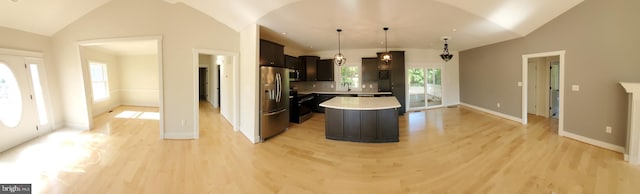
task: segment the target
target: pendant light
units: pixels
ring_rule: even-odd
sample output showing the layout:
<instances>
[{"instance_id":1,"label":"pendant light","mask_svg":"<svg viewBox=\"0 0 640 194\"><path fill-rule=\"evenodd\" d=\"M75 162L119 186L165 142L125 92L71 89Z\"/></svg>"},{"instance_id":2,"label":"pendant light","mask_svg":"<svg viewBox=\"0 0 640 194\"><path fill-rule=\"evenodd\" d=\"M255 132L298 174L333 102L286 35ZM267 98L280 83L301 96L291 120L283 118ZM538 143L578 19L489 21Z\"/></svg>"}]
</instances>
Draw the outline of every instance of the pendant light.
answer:
<instances>
[{"instance_id":1,"label":"pendant light","mask_svg":"<svg viewBox=\"0 0 640 194\"><path fill-rule=\"evenodd\" d=\"M447 40L450 38L446 37L443 37L444 43L445 41L443 54L440 55L442 59L446 62L447 62L452 59L453 55L449 53L448 49L448 45Z\"/></svg>"},{"instance_id":2,"label":"pendant light","mask_svg":"<svg viewBox=\"0 0 640 194\"><path fill-rule=\"evenodd\" d=\"M338 33L338 52L334 57L334 63L336 66L340 66L342 65L346 62L346 58L344 56L341 52L340 35L342 29L338 29L336 30Z\"/></svg>"},{"instance_id":3,"label":"pendant light","mask_svg":"<svg viewBox=\"0 0 640 194\"><path fill-rule=\"evenodd\" d=\"M384 27L383 29L385 32L385 51L381 57L381 60L385 62L386 64L390 64L389 63L392 59L391 55L388 51L387 36L387 32L389 29L388 27Z\"/></svg>"}]
</instances>

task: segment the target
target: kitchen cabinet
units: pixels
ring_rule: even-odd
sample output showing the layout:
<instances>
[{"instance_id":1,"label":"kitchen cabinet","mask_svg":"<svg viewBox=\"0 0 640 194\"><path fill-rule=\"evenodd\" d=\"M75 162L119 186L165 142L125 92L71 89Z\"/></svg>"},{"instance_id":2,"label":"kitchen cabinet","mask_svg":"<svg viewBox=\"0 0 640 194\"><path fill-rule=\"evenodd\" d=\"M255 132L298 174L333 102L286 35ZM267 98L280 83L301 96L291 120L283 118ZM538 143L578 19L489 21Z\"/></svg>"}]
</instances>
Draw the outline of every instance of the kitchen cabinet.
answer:
<instances>
[{"instance_id":1,"label":"kitchen cabinet","mask_svg":"<svg viewBox=\"0 0 640 194\"><path fill-rule=\"evenodd\" d=\"M325 137L328 139L361 142L399 142L399 132L398 109L366 110L347 110L331 108L327 108L325 116Z\"/></svg>"},{"instance_id":2,"label":"kitchen cabinet","mask_svg":"<svg viewBox=\"0 0 640 194\"><path fill-rule=\"evenodd\" d=\"M306 73L306 68L302 65L301 64L299 58L287 55L285 55L285 67L290 69L293 71L291 72L290 73L290 81L305 81Z\"/></svg>"},{"instance_id":3,"label":"kitchen cabinet","mask_svg":"<svg viewBox=\"0 0 640 194\"><path fill-rule=\"evenodd\" d=\"M392 57L392 61L388 64L383 63L385 62L380 61L379 72L383 72L387 70L389 71L389 78L391 91L394 96L396 96L402 107L399 110L399 114L402 115L406 112L405 93L405 62L404 51L390 51ZM383 53L377 53L379 59Z\"/></svg>"},{"instance_id":4,"label":"kitchen cabinet","mask_svg":"<svg viewBox=\"0 0 640 194\"><path fill-rule=\"evenodd\" d=\"M378 79L378 74L379 70L378 67L381 62L378 58L362 58L362 71L363 77L362 75L363 82L372 81L377 81Z\"/></svg>"},{"instance_id":5,"label":"kitchen cabinet","mask_svg":"<svg viewBox=\"0 0 640 194\"><path fill-rule=\"evenodd\" d=\"M318 106L320 104L337 96L338 95L332 94L317 94L316 99L315 97L316 101L314 108L315 112L316 112L324 113L326 108Z\"/></svg>"},{"instance_id":6,"label":"kitchen cabinet","mask_svg":"<svg viewBox=\"0 0 640 194\"><path fill-rule=\"evenodd\" d=\"M285 66L286 68L295 69L299 69L300 65L299 59L296 57L291 56L287 55L285 55Z\"/></svg>"},{"instance_id":7,"label":"kitchen cabinet","mask_svg":"<svg viewBox=\"0 0 640 194\"><path fill-rule=\"evenodd\" d=\"M284 46L267 40L262 40L261 38L260 43L260 50L259 65L262 66L266 66L285 67Z\"/></svg>"},{"instance_id":8,"label":"kitchen cabinet","mask_svg":"<svg viewBox=\"0 0 640 194\"><path fill-rule=\"evenodd\" d=\"M300 56L299 58L301 66L304 66L305 70L305 75L304 80L307 81L318 81L317 76L317 66L319 59L320 61L319 57L315 56Z\"/></svg>"},{"instance_id":9,"label":"kitchen cabinet","mask_svg":"<svg viewBox=\"0 0 640 194\"><path fill-rule=\"evenodd\" d=\"M333 81L334 79L334 70L333 59L322 59L324 60L319 60L317 64L317 73L316 78L317 76L317 81Z\"/></svg>"}]
</instances>

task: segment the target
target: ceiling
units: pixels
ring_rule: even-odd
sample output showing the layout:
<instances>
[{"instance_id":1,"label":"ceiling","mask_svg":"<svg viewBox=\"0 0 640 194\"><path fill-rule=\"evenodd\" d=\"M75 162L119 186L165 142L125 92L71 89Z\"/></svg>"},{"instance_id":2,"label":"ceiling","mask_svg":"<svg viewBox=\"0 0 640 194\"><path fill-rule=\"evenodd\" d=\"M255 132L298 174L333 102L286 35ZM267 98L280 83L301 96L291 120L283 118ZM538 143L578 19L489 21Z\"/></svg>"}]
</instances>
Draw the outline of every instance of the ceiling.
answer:
<instances>
[{"instance_id":1,"label":"ceiling","mask_svg":"<svg viewBox=\"0 0 640 194\"><path fill-rule=\"evenodd\" d=\"M451 36L450 44L451 50L464 50L524 36L583 1L583 0L402 0L163 0L172 3L183 3L208 15L237 31L253 23L261 24L263 37L303 51L335 50L337 45L336 28L342 28L343 48L379 48L384 38L382 27L389 26L389 48L442 48L441 36ZM51 36L74 21L111 0L49 0L45 1L23 0L0 0L0 26Z\"/></svg>"},{"instance_id":2,"label":"ceiling","mask_svg":"<svg viewBox=\"0 0 640 194\"><path fill-rule=\"evenodd\" d=\"M51 36L76 20L100 6L111 0L0 0L0 26L11 28L47 36Z\"/></svg>"},{"instance_id":3,"label":"ceiling","mask_svg":"<svg viewBox=\"0 0 640 194\"><path fill-rule=\"evenodd\" d=\"M129 41L113 42L97 44L85 46L93 49L119 56L128 56L149 55L153 55L157 54L158 47L157 46L157 40L146 40L142 41Z\"/></svg>"}]
</instances>

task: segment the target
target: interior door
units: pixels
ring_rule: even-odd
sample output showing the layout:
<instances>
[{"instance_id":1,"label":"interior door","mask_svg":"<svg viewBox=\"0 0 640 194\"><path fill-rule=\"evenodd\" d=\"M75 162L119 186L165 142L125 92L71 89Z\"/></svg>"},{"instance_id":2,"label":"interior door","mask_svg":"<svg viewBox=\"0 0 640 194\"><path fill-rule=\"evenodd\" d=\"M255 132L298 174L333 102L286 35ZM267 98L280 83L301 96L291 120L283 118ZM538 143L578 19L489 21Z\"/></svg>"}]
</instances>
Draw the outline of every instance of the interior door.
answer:
<instances>
[{"instance_id":1,"label":"interior door","mask_svg":"<svg viewBox=\"0 0 640 194\"><path fill-rule=\"evenodd\" d=\"M553 63L555 64L551 64L550 73L550 113L550 117L554 118L558 118L559 114L559 63Z\"/></svg>"},{"instance_id":2,"label":"interior door","mask_svg":"<svg viewBox=\"0 0 640 194\"><path fill-rule=\"evenodd\" d=\"M0 152L35 137L38 135L38 118L35 111L30 84L28 77L27 65L25 63L24 57L0 55Z\"/></svg>"}]
</instances>

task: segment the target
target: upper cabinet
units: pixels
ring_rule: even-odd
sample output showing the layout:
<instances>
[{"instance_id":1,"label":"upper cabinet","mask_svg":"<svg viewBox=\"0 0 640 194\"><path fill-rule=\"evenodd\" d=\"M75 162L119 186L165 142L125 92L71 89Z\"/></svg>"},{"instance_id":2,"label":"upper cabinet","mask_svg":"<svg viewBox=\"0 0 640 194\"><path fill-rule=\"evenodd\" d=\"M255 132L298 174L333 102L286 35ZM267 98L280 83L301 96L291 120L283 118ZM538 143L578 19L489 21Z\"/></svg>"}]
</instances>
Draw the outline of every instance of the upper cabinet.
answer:
<instances>
[{"instance_id":1,"label":"upper cabinet","mask_svg":"<svg viewBox=\"0 0 640 194\"><path fill-rule=\"evenodd\" d=\"M290 69L293 71L291 72L290 73L290 81L305 81L306 79L306 66L302 65L299 58L287 55L285 55L285 67Z\"/></svg>"},{"instance_id":2,"label":"upper cabinet","mask_svg":"<svg viewBox=\"0 0 640 194\"><path fill-rule=\"evenodd\" d=\"M259 65L262 66L266 66L285 67L284 46L270 41L260 39L260 58Z\"/></svg>"},{"instance_id":3,"label":"upper cabinet","mask_svg":"<svg viewBox=\"0 0 640 194\"><path fill-rule=\"evenodd\" d=\"M363 82L372 81L378 81L378 77L379 73L378 67L381 61L377 58L362 58L362 66Z\"/></svg>"},{"instance_id":4,"label":"upper cabinet","mask_svg":"<svg viewBox=\"0 0 640 194\"><path fill-rule=\"evenodd\" d=\"M299 58L301 65L305 67L306 69L306 73L305 80L308 81L318 81L317 76L317 70L318 72L317 66L319 59L320 61L319 57L315 56L300 56Z\"/></svg>"},{"instance_id":5,"label":"upper cabinet","mask_svg":"<svg viewBox=\"0 0 640 194\"><path fill-rule=\"evenodd\" d=\"M333 81L334 79L334 68L333 59L324 59L317 62L317 81Z\"/></svg>"}]
</instances>

